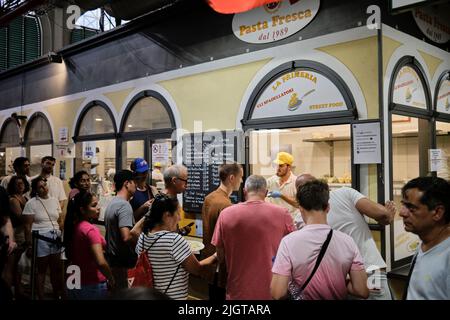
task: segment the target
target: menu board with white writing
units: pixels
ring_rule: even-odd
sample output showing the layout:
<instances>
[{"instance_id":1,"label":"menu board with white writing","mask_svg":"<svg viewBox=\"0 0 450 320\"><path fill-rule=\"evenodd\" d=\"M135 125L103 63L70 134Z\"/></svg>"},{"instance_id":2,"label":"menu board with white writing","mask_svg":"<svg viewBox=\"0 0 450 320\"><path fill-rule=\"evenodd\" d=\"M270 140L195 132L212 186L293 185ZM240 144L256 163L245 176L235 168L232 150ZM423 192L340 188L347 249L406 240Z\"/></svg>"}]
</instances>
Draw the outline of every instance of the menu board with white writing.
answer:
<instances>
[{"instance_id":1,"label":"menu board with white writing","mask_svg":"<svg viewBox=\"0 0 450 320\"><path fill-rule=\"evenodd\" d=\"M183 210L186 212L201 212L202 207L205 197L220 185L220 180L218 170L220 165L227 162L238 162L238 156L240 148L239 132L229 131L223 131L221 132L209 132L190 134L183 136L183 163L188 169L188 184L186 192L183 195ZM239 200L238 193L233 193L231 197L232 202L236 204Z\"/></svg>"}]
</instances>

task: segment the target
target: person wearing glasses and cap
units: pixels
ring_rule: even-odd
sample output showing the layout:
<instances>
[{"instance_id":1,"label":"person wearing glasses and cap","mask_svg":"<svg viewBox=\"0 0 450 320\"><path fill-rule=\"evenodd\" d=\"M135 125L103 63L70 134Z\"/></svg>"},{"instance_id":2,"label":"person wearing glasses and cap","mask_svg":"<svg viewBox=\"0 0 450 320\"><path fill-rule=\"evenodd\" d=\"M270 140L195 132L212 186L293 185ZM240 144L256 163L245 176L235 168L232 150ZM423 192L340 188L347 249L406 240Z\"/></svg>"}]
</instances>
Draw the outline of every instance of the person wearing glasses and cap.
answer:
<instances>
[{"instance_id":1,"label":"person wearing glasses and cap","mask_svg":"<svg viewBox=\"0 0 450 320\"><path fill-rule=\"evenodd\" d=\"M140 220L148 211L154 199L155 195L159 193L156 188L148 184L148 176L149 166L146 160L142 158L137 158L131 163L130 168L134 175L134 180L136 184L136 190L130 202L133 209L134 217L136 221Z\"/></svg>"},{"instance_id":2,"label":"person wearing glasses and cap","mask_svg":"<svg viewBox=\"0 0 450 320\"><path fill-rule=\"evenodd\" d=\"M286 152L279 152L273 163L277 165L277 171L275 175L267 179L267 183L268 193L266 201L286 208L293 218L294 218L297 212L297 203L295 199L296 193L295 183L296 177L293 173L291 167L294 161L294 159L292 155Z\"/></svg>"}]
</instances>

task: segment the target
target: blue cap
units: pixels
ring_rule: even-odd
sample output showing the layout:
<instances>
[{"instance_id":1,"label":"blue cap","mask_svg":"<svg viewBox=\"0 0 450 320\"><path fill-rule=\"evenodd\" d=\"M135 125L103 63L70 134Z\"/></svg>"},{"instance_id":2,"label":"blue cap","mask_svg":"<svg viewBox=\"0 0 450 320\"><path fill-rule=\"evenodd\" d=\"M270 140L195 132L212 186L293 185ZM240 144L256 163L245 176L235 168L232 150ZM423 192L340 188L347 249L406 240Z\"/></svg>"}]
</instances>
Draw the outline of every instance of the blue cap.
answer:
<instances>
[{"instance_id":1,"label":"blue cap","mask_svg":"<svg viewBox=\"0 0 450 320\"><path fill-rule=\"evenodd\" d=\"M149 166L146 160L142 158L137 158L132 162L130 167L132 171L139 173L143 173L148 171L149 170Z\"/></svg>"}]
</instances>

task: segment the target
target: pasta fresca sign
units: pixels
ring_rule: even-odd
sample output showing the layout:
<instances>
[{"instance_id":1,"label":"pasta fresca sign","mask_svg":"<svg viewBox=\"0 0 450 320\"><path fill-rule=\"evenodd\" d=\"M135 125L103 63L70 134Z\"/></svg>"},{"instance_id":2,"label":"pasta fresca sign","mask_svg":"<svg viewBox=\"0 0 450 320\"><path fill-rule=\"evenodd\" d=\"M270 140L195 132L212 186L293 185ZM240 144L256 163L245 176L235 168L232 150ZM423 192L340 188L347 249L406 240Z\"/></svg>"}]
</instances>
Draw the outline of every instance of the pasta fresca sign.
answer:
<instances>
[{"instance_id":1,"label":"pasta fresca sign","mask_svg":"<svg viewBox=\"0 0 450 320\"><path fill-rule=\"evenodd\" d=\"M312 21L319 10L320 0L283 0L285 1L271 3L257 8L250 11L235 15L232 24L233 31L236 36L243 41L250 43L265 43L274 42L288 37L296 33L302 29Z\"/></svg>"}]
</instances>

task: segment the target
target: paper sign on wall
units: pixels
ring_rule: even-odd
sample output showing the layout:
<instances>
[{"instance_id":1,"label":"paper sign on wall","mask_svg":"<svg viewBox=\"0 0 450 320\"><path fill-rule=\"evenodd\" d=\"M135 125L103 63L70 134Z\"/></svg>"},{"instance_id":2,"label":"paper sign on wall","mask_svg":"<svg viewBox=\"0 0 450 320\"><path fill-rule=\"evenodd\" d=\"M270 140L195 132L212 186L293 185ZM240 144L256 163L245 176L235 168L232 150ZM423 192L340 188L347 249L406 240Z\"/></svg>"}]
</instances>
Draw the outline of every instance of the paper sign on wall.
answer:
<instances>
[{"instance_id":1,"label":"paper sign on wall","mask_svg":"<svg viewBox=\"0 0 450 320\"><path fill-rule=\"evenodd\" d=\"M376 122L372 123L352 124L353 136L353 142L354 164L370 164L381 163L380 122Z\"/></svg>"},{"instance_id":2,"label":"paper sign on wall","mask_svg":"<svg viewBox=\"0 0 450 320\"><path fill-rule=\"evenodd\" d=\"M446 164L447 160L447 158L445 154L442 149L429 149L430 167L430 171L436 171L434 172L440 171L443 169Z\"/></svg>"},{"instance_id":3,"label":"paper sign on wall","mask_svg":"<svg viewBox=\"0 0 450 320\"><path fill-rule=\"evenodd\" d=\"M62 143L68 143L69 141L68 132L68 128L66 127L62 127L60 128L59 129L59 142Z\"/></svg>"},{"instance_id":4,"label":"paper sign on wall","mask_svg":"<svg viewBox=\"0 0 450 320\"><path fill-rule=\"evenodd\" d=\"M159 162L164 165L168 163L169 157L169 143L171 142L166 142L162 143L156 143L152 144L152 159L153 163L158 162Z\"/></svg>"}]
</instances>

